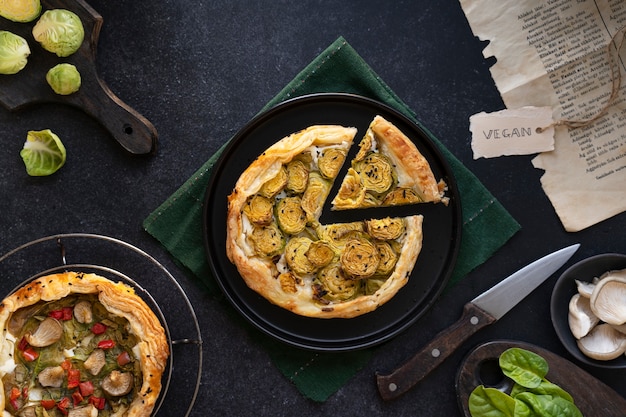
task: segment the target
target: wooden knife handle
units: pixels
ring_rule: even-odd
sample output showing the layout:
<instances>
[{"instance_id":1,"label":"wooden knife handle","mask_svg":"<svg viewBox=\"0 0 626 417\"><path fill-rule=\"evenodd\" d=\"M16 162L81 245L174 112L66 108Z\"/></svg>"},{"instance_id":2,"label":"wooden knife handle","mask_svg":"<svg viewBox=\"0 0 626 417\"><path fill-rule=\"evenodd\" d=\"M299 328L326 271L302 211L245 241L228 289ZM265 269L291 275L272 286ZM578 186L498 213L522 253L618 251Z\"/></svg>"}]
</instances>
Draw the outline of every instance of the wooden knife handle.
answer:
<instances>
[{"instance_id":1,"label":"wooden knife handle","mask_svg":"<svg viewBox=\"0 0 626 417\"><path fill-rule=\"evenodd\" d=\"M431 342L419 351L409 360L390 374L386 375L377 374L377 383L380 394L384 400L390 400L398 397L407 391L423 379L449 356L466 340L480 329L496 321L493 316L471 303L464 305L462 317L455 323L435 336Z\"/></svg>"}]
</instances>

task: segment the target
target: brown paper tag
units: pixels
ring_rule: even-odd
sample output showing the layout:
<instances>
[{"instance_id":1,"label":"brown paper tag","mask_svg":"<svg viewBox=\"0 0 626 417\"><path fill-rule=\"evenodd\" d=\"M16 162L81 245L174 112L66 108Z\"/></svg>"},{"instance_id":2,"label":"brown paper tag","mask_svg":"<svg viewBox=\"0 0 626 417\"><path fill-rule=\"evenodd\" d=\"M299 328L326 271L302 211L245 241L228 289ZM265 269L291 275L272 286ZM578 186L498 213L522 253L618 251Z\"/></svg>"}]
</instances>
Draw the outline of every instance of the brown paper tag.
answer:
<instances>
[{"instance_id":1,"label":"brown paper tag","mask_svg":"<svg viewBox=\"0 0 626 417\"><path fill-rule=\"evenodd\" d=\"M509 155L525 155L554 150L554 133L552 113L551 107L534 107L530 106L517 109L508 109L492 113L481 112L470 117L470 130L472 134L472 147L475 160L481 157L488 158Z\"/></svg>"}]
</instances>

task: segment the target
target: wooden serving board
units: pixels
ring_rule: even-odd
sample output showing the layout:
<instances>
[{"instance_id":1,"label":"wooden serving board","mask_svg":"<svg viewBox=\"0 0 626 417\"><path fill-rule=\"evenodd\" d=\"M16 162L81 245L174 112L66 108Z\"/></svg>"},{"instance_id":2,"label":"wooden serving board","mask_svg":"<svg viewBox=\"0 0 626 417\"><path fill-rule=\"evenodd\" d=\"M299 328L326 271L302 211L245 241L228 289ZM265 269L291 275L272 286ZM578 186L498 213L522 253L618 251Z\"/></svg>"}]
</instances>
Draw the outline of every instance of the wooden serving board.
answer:
<instances>
[{"instance_id":1,"label":"wooden serving board","mask_svg":"<svg viewBox=\"0 0 626 417\"><path fill-rule=\"evenodd\" d=\"M64 9L71 10L79 16L84 26L85 38L79 50L68 57L63 58L45 50L41 46L32 36L32 29L38 20L28 23L16 23L0 17L0 30L8 30L26 39L31 50L26 67L15 75L0 75L0 102L11 111L19 110L25 106L38 103L62 103L80 108L100 122L121 145L124 149L133 154L146 154L155 152L157 140L157 132L153 125L144 117L120 100L99 77L96 70L96 52L99 34L103 21L102 17L83 0L42 0L43 11L50 9ZM48 70L59 63L69 63L75 65L81 75L81 87L78 92L65 96L55 94L44 78Z\"/></svg>"},{"instance_id":2,"label":"wooden serving board","mask_svg":"<svg viewBox=\"0 0 626 417\"><path fill-rule=\"evenodd\" d=\"M547 350L527 343L508 341L495 341L481 345L475 349L465 358L457 376L456 387L459 406L465 417L471 417L468 407L469 396L476 386L483 384L509 392L511 382L498 369L498 359L502 352L512 347L519 347L533 352L543 357L549 363L549 371L546 378L567 391L573 398L575 403L584 416L621 417L626 416L626 400L611 388L585 371L563 358Z\"/></svg>"}]
</instances>

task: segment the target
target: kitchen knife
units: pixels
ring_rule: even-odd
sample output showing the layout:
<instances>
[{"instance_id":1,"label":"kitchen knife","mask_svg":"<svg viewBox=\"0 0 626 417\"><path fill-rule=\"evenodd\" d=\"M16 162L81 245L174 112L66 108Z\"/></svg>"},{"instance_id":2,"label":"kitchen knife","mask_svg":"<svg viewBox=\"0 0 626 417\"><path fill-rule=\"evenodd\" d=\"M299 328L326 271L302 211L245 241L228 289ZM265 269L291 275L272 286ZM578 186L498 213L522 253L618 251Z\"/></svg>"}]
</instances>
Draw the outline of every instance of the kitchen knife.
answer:
<instances>
[{"instance_id":1,"label":"kitchen knife","mask_svg":"<svg viewBox=\"0 0 626 417\"><path fill-rule=\"evenodd\" d=\"M464 306L461 318L455 323L435 336L433 340L404 364L388 375L377 374L377 381L379 392L384 400L391 400L406 392L425 377L438 366L470 337L479 330L499 319L568 261L580 245L575 244L545 256L521 269L478 296Z\"/></svg>"}]
</instances>

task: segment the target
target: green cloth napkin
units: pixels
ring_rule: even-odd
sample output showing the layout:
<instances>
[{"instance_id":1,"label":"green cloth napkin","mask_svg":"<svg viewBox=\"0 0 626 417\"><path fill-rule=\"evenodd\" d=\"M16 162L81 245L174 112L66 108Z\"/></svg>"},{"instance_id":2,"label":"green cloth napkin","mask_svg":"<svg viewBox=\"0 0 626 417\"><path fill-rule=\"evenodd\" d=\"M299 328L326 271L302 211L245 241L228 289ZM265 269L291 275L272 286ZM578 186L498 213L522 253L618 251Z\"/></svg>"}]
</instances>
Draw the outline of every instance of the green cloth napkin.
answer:
<instances>
[{"instance_id":1,"label":"green cloth napkin","mask_svg":"<svg viewBox=\"0 0 626 417\"><path fill-rule=\"evenodd\" d=\"M340 37L315 59L273 99L261 110L264 111L287 99L311 93L328 92L354 93L374 99L392 106L420 125L441 148L455 175L462 201L463 229L460 252L449 286L453 285L474 268L484 262L514 234L519 230L520 226L469 170L462 165L434 136L417 121L415 115L363 60L344 38ZM143 222L145 230L161 242L178 262L188 269L216 296L222 295L211 273L203 248L202 208L205 190L214 164L221 154L223 147ZM345 353L318 353L291 347L276 341L254 329L235 313L233 308L225 307L232 311L234 319L250 329L250 335L265 347L273 362L287 378L293 382L303 395L315 401L324 401L350 379L370 359L374 348Z\"/></svg>"}]
</instances>

